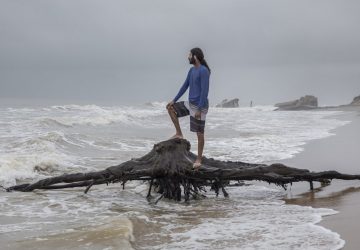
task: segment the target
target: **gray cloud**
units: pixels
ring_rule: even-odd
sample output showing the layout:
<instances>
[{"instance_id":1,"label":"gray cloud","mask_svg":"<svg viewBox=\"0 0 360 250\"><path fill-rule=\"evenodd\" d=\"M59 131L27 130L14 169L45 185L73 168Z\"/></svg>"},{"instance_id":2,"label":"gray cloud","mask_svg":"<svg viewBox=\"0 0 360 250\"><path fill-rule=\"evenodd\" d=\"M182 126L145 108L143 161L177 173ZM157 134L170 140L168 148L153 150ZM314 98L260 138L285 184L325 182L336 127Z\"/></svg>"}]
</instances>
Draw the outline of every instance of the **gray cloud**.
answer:
<instances>
[{"instance_id":1,"label":"gray cloud","mask_svg":"<svg viewBox=\"0 0 360 250\"><path fill-rule=\"evenodd\" d=\"M237 96L245 103L252 99L258 103L271 103L297 97L304 94L316 94L324 105L349 102L352 97L360 93L360 33L358 27L360 23L360 2L348 0L340 1L277 1L273 0L223 1L202 0L192 1L168 1L164 0L146 1L35 1L0 1L0 98L13 98L63 99L72 102L79 100L90 102L109 101L122 103L133 102L146 102L152 100L169 100L174 96L184 79L189 66L186 59L189 49L195 46L201 46L213 71L211 78L210 100L216 102L224 98Z\"/></svg>"}]
</instances>

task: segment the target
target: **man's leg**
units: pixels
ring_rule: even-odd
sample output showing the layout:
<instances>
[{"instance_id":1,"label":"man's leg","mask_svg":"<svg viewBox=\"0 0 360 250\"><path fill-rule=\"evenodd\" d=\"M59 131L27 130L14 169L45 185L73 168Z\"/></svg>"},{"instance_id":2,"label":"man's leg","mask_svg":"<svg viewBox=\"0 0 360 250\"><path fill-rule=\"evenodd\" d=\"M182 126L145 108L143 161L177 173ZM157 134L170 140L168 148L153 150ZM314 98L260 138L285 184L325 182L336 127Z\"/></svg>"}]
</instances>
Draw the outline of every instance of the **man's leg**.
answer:
<instances>
[{"instance_id":1,"label":"man's leg","mask_svg":"<svg viewBox=\"0 0 360 250\"><path fill-rule=\"evenodd\" d=\"M180 126L178 118L173 107L171 105L168 109L168 112L171 119L175 127L176 130L176 134L171 138L183 138L182 132Z\"/></svg>"},{"instance_id":2,"label":"man's leg","mask_svg":"<svg viewBox=\"0 0 360 250\"><path fill-rule=\"evenodd\" d=\"M200 132L197 132L198 142L198 155L196 161L195 160L194 165L195 169L196 167L200 167L202 161L202 157L204 145L204 133Z\"/></svg>"}]
</instances>

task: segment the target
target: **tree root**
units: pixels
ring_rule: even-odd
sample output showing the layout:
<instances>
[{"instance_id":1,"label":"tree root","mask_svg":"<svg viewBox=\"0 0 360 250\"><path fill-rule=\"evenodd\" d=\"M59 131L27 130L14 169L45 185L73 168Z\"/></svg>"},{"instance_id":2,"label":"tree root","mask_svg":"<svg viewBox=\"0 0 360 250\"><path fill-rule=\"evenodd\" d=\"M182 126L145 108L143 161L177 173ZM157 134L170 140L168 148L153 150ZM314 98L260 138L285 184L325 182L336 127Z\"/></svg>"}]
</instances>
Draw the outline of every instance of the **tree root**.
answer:
<instances>
[{"instance_id":1,"label":"tree root","mask_svg":"<svg viewBox=\"0 0 360 250\"><path fill-rule=\"evenodd\" d=\"M162 198L170 199L178 201L182 200L182 192L186 202L190 201L190 196L203 197L204 195L200 192L206 192L205 187L209 186L218 196L220 189L225 198L229 196L225 189L226 186L230 185L230 181L236 181L240 182L253 180L257 180L275 184L282 187L286 190L288 184L305 181L309 182L311 191L313 188L313 182L316 181L328 185L332 179L353 180L360 180L360 175L352 175L344 174L334 171L314 172L304 169L299 169L286 166L278 163L270 165L246 163L245 162L221 161L210 158L203 157L201 168L195 171L191 168L197 156L190 152L190 144L187 140L176 138L155 144L152 150L147 154L142 157L130 160L97 172L66 174L41 180L32 184L22 184L6 188L7 191L17 191L28 192L38 189L59 189L79 187L86 187L84 192L87 193L93 185L106 184L121 182L124 190L126 181L139 180L145 180L150 181L150 186L146 197L149 201L151 197L151 189L155 190L162 195L155 201L155 205Z\"/></svg>"}]
</instances>

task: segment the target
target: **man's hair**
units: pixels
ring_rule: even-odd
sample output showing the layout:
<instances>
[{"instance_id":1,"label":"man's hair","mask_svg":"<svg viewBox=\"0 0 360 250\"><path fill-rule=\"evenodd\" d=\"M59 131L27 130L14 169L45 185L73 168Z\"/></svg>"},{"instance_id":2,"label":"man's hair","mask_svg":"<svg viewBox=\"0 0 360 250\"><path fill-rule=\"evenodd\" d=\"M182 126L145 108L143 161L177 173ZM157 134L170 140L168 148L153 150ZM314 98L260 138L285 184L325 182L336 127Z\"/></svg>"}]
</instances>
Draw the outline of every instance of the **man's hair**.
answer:
<instances>
[{"instance_id":1,"label":"man's hair","mask_svg":"<svg viewBox=\"0 0 360 250\"><path fill-rule=\"evenodd\" d=\"M193 56L196 56L200 63L201 64L205 66L209 71L210 74L211 72L211 71L205 59L204 58L204 54L202 50L200 48L196 47L196 48L191 49L191 51L190 51Z\"/></svg>"}]
</instances>

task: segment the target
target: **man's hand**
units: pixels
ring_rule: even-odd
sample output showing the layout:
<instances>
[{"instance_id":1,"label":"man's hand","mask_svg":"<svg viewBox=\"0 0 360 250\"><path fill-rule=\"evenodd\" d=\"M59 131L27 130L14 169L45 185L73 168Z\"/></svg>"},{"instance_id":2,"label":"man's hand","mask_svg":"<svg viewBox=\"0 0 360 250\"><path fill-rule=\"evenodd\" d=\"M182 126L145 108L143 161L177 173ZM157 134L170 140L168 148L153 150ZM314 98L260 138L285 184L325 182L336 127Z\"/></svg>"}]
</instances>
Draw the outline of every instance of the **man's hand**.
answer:
<instances>
[{"instance_id":1,"label":"man's hand","mask_svg":"<svg viewBox=\"0 0 360 250\"><path fill-rule=\"evenodd\" d=\"M172 102L169 102L166 106L167 109L169 109L174 105L174 101L170 101Z\"/></svg>"},{"instance_id":2,"label":"man's hand","mask_svg":"<svg viewBox=\"0 0 360 250\"><path fill-rule=\"evenodd\" d=\"M201 112L199 111L198 110L195 114L195 118L198 120L202 119L201 118Z\"/></svg>"}]
</instances>

